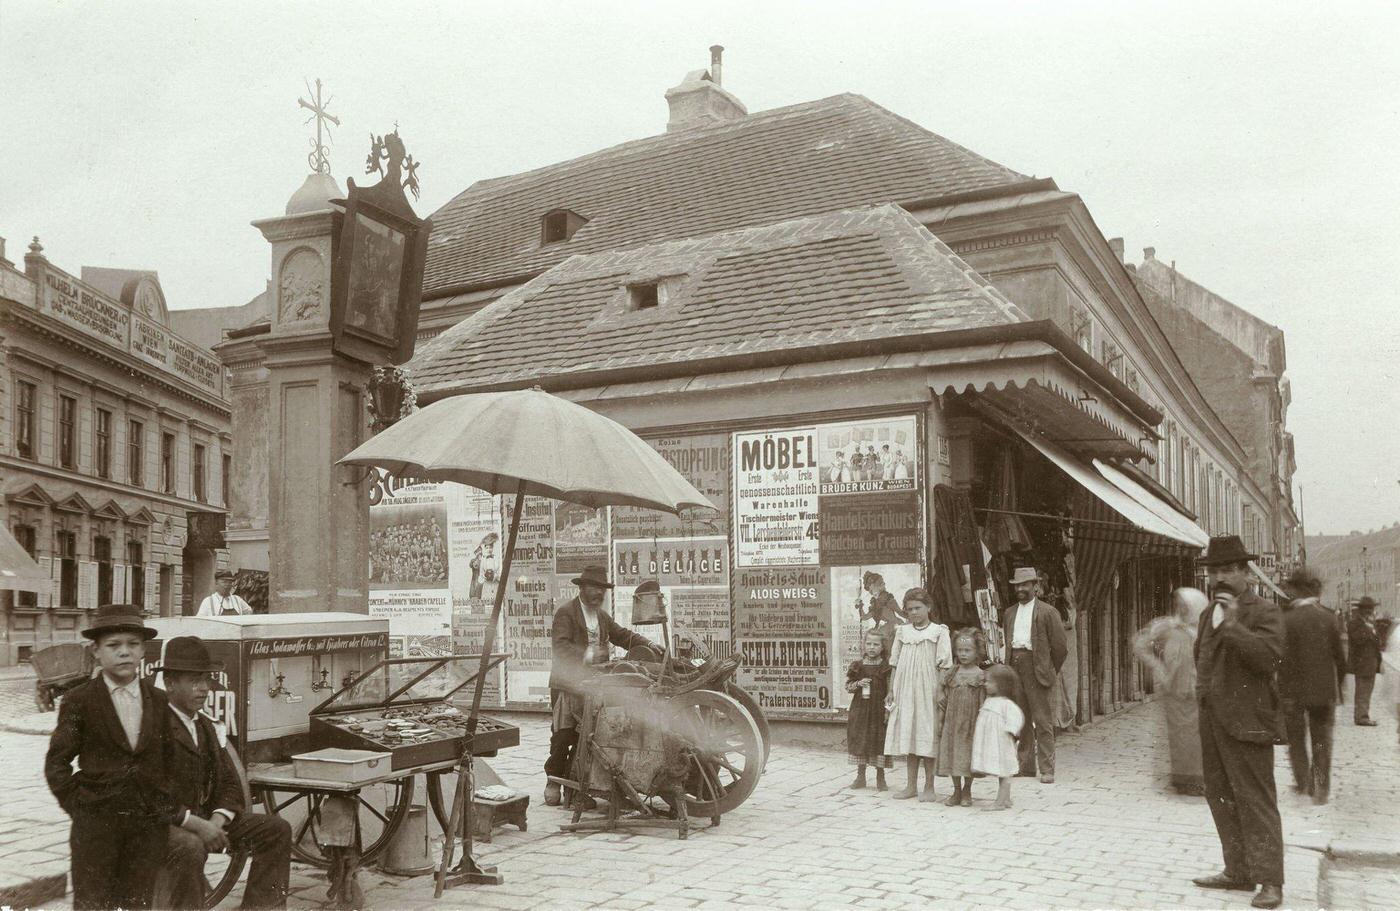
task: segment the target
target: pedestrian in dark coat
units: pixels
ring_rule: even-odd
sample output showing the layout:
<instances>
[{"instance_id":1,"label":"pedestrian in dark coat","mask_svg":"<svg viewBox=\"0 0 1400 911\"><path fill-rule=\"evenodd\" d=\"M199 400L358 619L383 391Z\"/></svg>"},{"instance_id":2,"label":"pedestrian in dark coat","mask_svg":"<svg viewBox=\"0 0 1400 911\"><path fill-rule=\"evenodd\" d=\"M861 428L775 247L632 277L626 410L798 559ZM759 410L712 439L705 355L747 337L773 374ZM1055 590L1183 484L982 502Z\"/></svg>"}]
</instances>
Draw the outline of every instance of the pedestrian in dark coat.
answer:
<instances>
[{"instance_id":1,"label":"pedestrian in dark coat","mask_svg":"<svg viewBox=\"0 0 1400 911\"><path fill-rule=\"evenodd\" d=\"M241 908L248 909L285 908L288 894L291 838L290 824L279 816L252 812L245 804L238 774L211 720L201 712L210 688L210 675L223 669L210 659L206 646L196 637L175 637L166 644L163 662L156 670L162 672L171 710L166 715L169 745L168 770L173 811L169 832L168 863L169 894L162 896L161 907L197 911L204 908L206 881L203 873L209 852L231 848L249 851L253 860Z\"/></svg>"},{"instance_id":2,"label":"pedestrian in dark coat","mask_svg":"<svg viewBox=\"0 0 1400 911\"><path fill-rule=\"evenodd\" d=\"M1350 652L1350 670L1355 680L1354 707L1354 724L1361 726L1376 726L1368 713L1376 675L1380 672L1382 643L1374 617L1375 600L1367 596L1358 600L1348 626L1348 644Z\"/></svg>"},{"instance_id":3,"label":"pedestrian in dark coat","mask_svg":"<svg viewBox=\"0 0 1400 911\"><path fill-rule=\"evenodd\" d=\"M168 705L165 695L139 676L145 644L157 631L145 626L139 609L131 605L103 605L97 609L94 623L81 633L91 641L101 674L64 696L45 760L45 777L60 806L70 817L71 880L74 909L143 909L151 907L155 878L164 861L171 812L165 764Z\"/></svg>"},{"instance_id":4,"label":"pedestrian in dark coat","mask_svg":"<svg viewBox=\"0 0 1400 911\"><path fill-rule=\"evenodd\" d=\"M1276 908L1281 902L1284 877L1282 830L1273 775L1273 745L1277 730L1277 697L1274 680L1285 650L1285 628L1280 608L1249 591L1251 555L1237 535L1213 537L1201 564L1207 568L1212 586L1212 603L1202 615L1195 645L1204 783L1207 800L1220 838L1225 867L1221 873L1194 879L1196 885L1206 888L1251 891L1260 886L1251 904L1258 908Z\"/></svg>"},{"instance_id":5,"label":"pedestrian in dark coat","mask_svg":"<svg viewBox=\"0 0 1400 911\"><path fill-rule=\"evenodd\" d=\"M1279 680L1295 791L1312 794L1315 804L1327 803L1330 788L1330 767L1339 676L1346 664L1338 620L1331 611L1319 603L1322 585L1319 579L1307 569L1299 567L1285 584L1285 591L1293 598L1283 608L1286 637L1286 648ZM1311 738L1311 758L1308 742Z\"/></svg>"}]
</instances>

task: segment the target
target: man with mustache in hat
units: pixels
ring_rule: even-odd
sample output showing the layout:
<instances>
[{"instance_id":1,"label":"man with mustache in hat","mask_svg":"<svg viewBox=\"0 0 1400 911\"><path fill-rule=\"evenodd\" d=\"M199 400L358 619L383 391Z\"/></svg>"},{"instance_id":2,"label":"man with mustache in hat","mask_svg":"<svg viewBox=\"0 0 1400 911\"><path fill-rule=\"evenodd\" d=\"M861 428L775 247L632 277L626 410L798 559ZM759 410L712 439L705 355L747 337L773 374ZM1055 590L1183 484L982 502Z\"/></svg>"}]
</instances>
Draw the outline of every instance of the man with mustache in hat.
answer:
<instances>
[{"instance_id":1,"label":"man with mustache in hat","mask_svg":"<svg viewBox=\"0 0 1400 911\"><path fill-rule=\"evenodd\" d=\"M583 709L583 696L577 692L577 684L591 674L588 667L608 661L611 644L627 649L637 648L657 653L656 647L643 636L616 623L602 608L607 592L614 587L607 579L606 568L586 567L572 582L580 594L555 611L552 630L553 657L549 683L553 716L549 758L544 765L547 776L568 778L578 738L577 726ZM546 784L545 805L558 806L562 799L560 786L552 781ZM584 802L587 806L592 800L584 796Z\"/></svg>"},{"instance_id":2,"label":"man with mustache in hat","mask_svg":"<svg viewBox=\"0 0 1400 911\"><path fill-rule=\"evenodd\" d=\"M111 604L98 607L93 624L81 633L90 641L101 674L69 692L63 699L45 760L45 777L60 806L70 817L71 879L74 909L149 909L156 876L164 860L171 809L167 786L165 717L169 714L167 696L139 676L146 641L155 637L157 631L145 625L139 608L133 605Z\"/></svg>"},{"instance_id":3,"label":"man with mustache in hat","mask_svg":"<svg viewBox=\"0 0 1400 911\"><path fill-rule=\"evenodd\" d=\"M1348 635L1350 655L1350 669L1355 681L1354 704L1354 724L1358 726L1376 726L1369 713L1375 678L1381 667L1382 642L1374 618L1374 612L1377 602L1369 596L1363 596L1357 603L1348 624Z\"/></svg>"},{"instance_id":4,"label":"man with mustache in hat","mask_svg":"<svg viewBox=\"0 0 1400 911\"><path fill-rule=\"evenodd\" d=\"M211 720L200 711L211 688L210 675L222 672L222 665L211 660L206 645L195 636L173 637L166 645L164 660L156 670L162 672L170 707L165 719L170 746L168 772L174 811L169 832L168 865L171 892L164 906L195 911L204 907L204 868L208 853L236 846L250 852L252 861L242 909L286 908L289 876L291 836L289 823L276 815L252 814L244 804L237 774Z\"/></svg>"},{"instance_id":5,"label":"man with mustache in hat","mask_svg":"<svg viewBox=\"0 0 1400 911\"><path fill-rule=\"evenodd\" d=\"M1274 742L1277 730L1278 701L1274 683L1286 648L1285 624L1280 608L1249 591L1251 555L1237 535L1213 537L1199 564L1207 568L1212 588L1212 602L1201 615L1195 647L1203 771L1206 796L1222 846L1225 868L1221 873L1193 879L1202 888L1249 891L1259 888L1251 903L1253 907L1271 909L1281 905L1284 876L1282 831L1274 779Z\"/></svg>"},{"instance_id":6,"label":"man with mustache in hat","mask_svg":"<svg viewBox=\"0 0 1400 911\"><path fill-rule=\"evenodd\" d=\"M1052 705L1051 694L1068 652L1062 620L1057 610L1037 598L1040 588L1039 575L1035 567L1021 567L1014 570L1011 582L1018 603L1007 610L1004 619L1004 630L1009 644L1008 663L1020 680L1020 706L1026 720L1018 745L1020 776L1033 777L1039 764L1040 782L1053 784L1055 771L1055 709Z\"/></svg>"},{"instance_id":7,"label":"man with mustache in hat","mask_svg":"<svg viewBox=\"0 0 1400 911\"><path fill-rule=\"evenodd\" d=\"M238 595L232 593L232 587L235 580L235 573L225 570L215 573L216 591L202 600L196 615L207 617L248 615L253 613L252 607Z\"/></svg>"}]
</instances>

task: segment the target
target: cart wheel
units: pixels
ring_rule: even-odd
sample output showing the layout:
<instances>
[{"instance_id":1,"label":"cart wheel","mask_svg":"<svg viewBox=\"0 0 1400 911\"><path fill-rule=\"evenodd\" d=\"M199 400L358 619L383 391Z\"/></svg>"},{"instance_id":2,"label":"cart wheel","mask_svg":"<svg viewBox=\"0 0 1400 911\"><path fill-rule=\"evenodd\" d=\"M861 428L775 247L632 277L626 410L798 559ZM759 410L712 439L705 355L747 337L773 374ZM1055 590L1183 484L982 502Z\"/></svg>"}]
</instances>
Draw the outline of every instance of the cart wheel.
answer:
<instances>
[{"instance_id":1,"label":"cart wheel","mask_svg":"<svg viewBox=\"0 0 1400 911\"><path fill-rule=\"evenodd\" d=\"M414 775L407 775L400 779L364 787L355 795L362 843L360 862L367 865L378 857L388 846L391 839L408 814L414 791ZM259 792L266 812L275 813L288 821L292 828L292 856L305 863L324 868L330 866L330 858L316 840L316 831L319 824L321 805L327 794L262 787Z\"/></svg>"},{"instance_id":2,"label":"cart wheel","mask_svg":"<svg viewBox=\"0 0 1400 911\"><path fill-rule=\"evenodd\" d=\"M754 790L763 769L763 745L758 724L746 709L735 699L722 693L705 690L696 690L671 698L681 736L687 740L692 750L690 771L684 784L686 810L690 816L703 817L720 816L737 808Z\"/></svg>"},{"instance_id":3,"label":"cart wheel","mask_svg":"<svg viewBox=\"0 0 1400 911\"><path fill-rule=\"evenodd\" d=\"M765 768L770 755L771 737L770 726L765 714L755 698L731 679L725 682L724 692L740 703L750 714L758 726L763 746L763 759Z\"/></svg>"}]
</instances>

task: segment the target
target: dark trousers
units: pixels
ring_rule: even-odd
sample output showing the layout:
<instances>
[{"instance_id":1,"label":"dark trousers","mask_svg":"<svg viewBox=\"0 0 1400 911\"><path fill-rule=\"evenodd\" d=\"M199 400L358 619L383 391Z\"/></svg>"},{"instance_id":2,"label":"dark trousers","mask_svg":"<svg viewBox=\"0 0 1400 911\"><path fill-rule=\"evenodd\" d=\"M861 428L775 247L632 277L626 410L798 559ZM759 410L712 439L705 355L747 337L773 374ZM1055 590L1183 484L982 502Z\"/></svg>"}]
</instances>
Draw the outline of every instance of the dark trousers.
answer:
<instances>
[{"instance_id":1,"label":"dark trousers","mask_svg":"<svg viewBox=\"0 0 1400 911\"><path fill-rule=\"evenodd\" d=\"M1273 744L1244 741L1233 738L1213 715L1207 703L1202 701L1199 708L1203 769L1206 796L1221 843L1226 875L1241 881L1282 886L1284 881L1282 830L1273 774L1274 763Z\"/></svg>"},{"instance_id":2,"label":"dark trousers","mask_svg":"<svg viewBox=\"0 0 1400 911\"><path fill-rule=\"evenodd\" d=\"M1026 719L1018 744L1018 758L1021 775L1035 775L1038 763L1040 775L1053 775L1055 770L1055 729L1050 696L1052 688L1040 684L1035 675L1033 654L1030 650L1012 649L1010 665L1019 677L1021 690L1019 704Z\"/></svg>"},{"instance_id":3,"label":"dark trousers","mask_svg":"<svg viewBox=\"0 0 1400 911\"><path fill-rule=\"evenodd\" d=\"M225 829L232 846L251 853L251 867L241 907L247 909L279 909L287 906L291 841L291 829L287 821L277 816L244 812L238 815ZM200 838L187 830L173 826L169 828L168 873L171 881L170 908L197 911L204 906L206 883L204 875L207 852Z\"/></svg>"},{"instance_id":4,"label":"dark trousers","mask_svg":"<svg viewBox=\"0 0 1400 911\"><path fill-rule=\"evenodd\" d=\"M1376 675L1372 674L1365 675L1355 674L1354 710L1354 722L1359 723L1370 720L1369 709Z\"/></svg>"},{"instance_id":5,"label":"dark trousers","mask_svg":"<svg viewBox=\"0 0 1400 911\"><path fill-rule=\"evenodd\" d=\"M1289 757L1295 784L1299 789L1311 794L1317 803L1326 803L1330 792L1330 772L1335 714L1335 705L1306 706L1284 699L1283 710L1287 734ZM1311 742L1311 757L1309 753L1309 738Z\"/></svg>"},{"instance_id":6,"label":"dark trousers","mask_svg":"<svg viewBox=\"0 0 1400 911\"><path fill-rule=\"evenodd\" d=\"M155 879L166 853L167 821L147 815L129 815L103 810L78 810L73 814L70 835L73 899L74 911L109 911L114 908L147 909L151 907Z\"/></svg>"},{"instance_id":7,"label":"dark trousers","mask_svg":"<svg viewBox=\"0 0 1400 911\"><path fill-rule=\"evenodd\" d=\"M547 775L566 778L571 778L571 764L578 741L578 732L576 728L568 728L552 732L550 743L550 752L544 768Z\"/></svg>"}]
</instances>

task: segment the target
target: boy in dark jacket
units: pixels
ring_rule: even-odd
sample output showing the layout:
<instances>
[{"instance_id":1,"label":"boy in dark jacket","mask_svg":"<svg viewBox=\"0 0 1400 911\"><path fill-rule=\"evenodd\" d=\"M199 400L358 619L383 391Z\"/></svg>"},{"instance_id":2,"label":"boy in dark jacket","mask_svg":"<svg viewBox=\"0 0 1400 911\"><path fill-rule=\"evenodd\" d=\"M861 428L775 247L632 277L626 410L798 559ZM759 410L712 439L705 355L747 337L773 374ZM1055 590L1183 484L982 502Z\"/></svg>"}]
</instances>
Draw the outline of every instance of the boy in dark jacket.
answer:
<instances>
[{"instance_id":1,"label":"boy in dark jacket","mask_svg":"<svg viewBox=\"0 0 1400 911\"><path fill-rule=\"evenodd\" d=\"M98 608L94 624L82 634L91 641L101 674L64 696L45 761L45 775L52 792L71 819L70 842L74 909L149 909L155 877L165 859L167 831L171 813L166 787L165 756L168 704L164 694L138 675L146 641L157 633L144 625L139 609L131 605L105 605ZM71 768L76 757L79 770Z\"/></svg>"}]
</instances>

